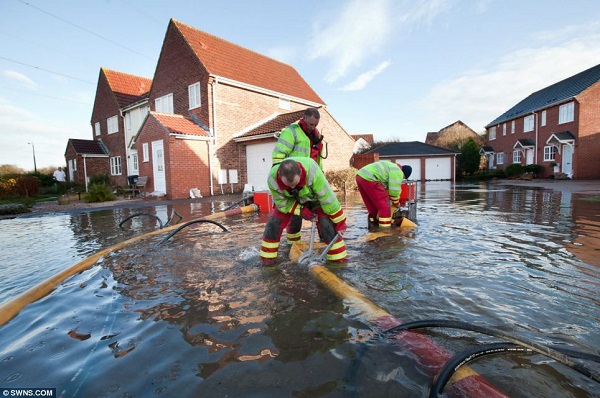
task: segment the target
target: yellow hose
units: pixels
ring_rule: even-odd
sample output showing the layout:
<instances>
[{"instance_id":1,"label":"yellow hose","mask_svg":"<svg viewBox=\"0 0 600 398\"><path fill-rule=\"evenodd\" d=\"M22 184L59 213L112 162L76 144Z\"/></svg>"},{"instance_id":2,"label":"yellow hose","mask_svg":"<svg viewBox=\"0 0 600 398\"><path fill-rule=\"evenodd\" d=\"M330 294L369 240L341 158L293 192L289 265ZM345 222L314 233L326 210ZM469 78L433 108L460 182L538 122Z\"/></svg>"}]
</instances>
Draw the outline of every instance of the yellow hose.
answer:
<instances>
[{"instance_id":1,"label":"yellow hose","mask_svg":"<svg viewBox=\"0 0 600 398\"><path fill-rule=\"evenodd\" d=\"M128 245L155 235L164 233L179 227L177 224L134 237L108 248L104 249L68 268L43 281L3 304L0 308L0 327L13 318L27 305L38 300L53 291L58 284L75 274L83 271L91 267L99 260L103 257ZM248 205L243 207L209 215L203 218L208 219L221 218L233 215L254 212L256 211L256 205Z\"/></svg>"}]
</instances>

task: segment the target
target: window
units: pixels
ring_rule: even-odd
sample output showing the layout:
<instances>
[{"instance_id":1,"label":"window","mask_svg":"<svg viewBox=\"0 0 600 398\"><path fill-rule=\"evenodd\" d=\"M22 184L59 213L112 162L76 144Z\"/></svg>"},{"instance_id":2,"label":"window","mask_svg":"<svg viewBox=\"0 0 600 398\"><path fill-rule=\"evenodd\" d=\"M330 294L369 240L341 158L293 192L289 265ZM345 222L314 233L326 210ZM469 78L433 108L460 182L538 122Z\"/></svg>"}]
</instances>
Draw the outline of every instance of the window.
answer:
<instances>
[{"instance_id":1,"label":"window","mask_svg":"<svg viewBox=\"0 0 600 398\"><path fill-rule=\"evenodd\" d=\"M148 162L149 160L149 150L148 143L144 143L142 146L143 152L143 162Z\"/></svg>"},{"instance_id":2,"label":"window","mask_svg":"<svg viewBox=\"0 0 600 398\"><path fill-rule=\"evenodd\" d=\"M570 122L574 120L574 102L570 102L559 107L559 124Z\"/></svg>"},{"instance_id":3,"label":"window","mask_svg":"<svg viewBox=\"0 0 600 398\"><path fill-rule=\"evenodd\" d=\"M94 129L95 133L96 136L100 136L101 134L100 122L96 122L94 125Z\"/></svg>"},{"instance_id":4,"label":"window","mask_svg":"<svg viewBox=\"0 0 600 398\"><path fill-rule=\"evenodd\" d=\"M76 159L72 159L70 160L69 161L69 167L72 172L77 171L77 166Z\"/></svg>"},{"instance_id":5,"label":"window","mask_svg":"<svg viewBox=\"0 0 600 398\"><path fill-rule=\"evenodd\" d=\"M155 100L155 106L156 112L169 114L173 114L174 113L173 102L173 94L167 94L167 95L160 97Z\"/></svg>"},{"instance_id":6,"label":"window","mask_svg":"<svg viewBox=\"0 0 600 398\"><path fill-rule=\"evenodd\" d=\"M516 150L514 151L513 152L513 163L521 163L521 158L522 152L520 150Z\"/></svg>"},{"instance_id":7,"label":"window","mask_svg":"<svg viewBox=\"0 0 600 398\"><path fill-rule=\"evenodd\" d=\"M282 109L286 110L290 110L291 108L290 100L288 99L283 98L279 98L279 108Z\"/></svg>"},{"instance_id":8,"label":"window","mask_svg":"<svg viewBox=\"0 0 600 398\"><path fill-rule=\"evenodd\" d=\"M111 175L120 175L122 174L121 163L121 159L120 155L115 157L111 157L110 160L110 165Z\"/></svg>"},{"instance_id":9,"label":"window","mask_svg":"<svg viewBox=\"0 0 600 398\"><path fill-rule=\"evenodd\" d=\"M496 154L496 164L498 164L499 165L504 163L504 153L501 152Z\"/></svg>"},{"instance_id":10,"label":"window","mask_svg":"<svg viewBox=\"0 0 600 398\"><path fill-rule=\"evenodd\" d=\"M524 132L528 132L533 131L534 125L534 117L533 115L529 115L524 117Z\"/></svg>"},{"instance_id":11,"label":"window","mask_svg":"<svg viewBox=\"0 0 600 398\"><path fill-rule=\"evenodd\" d=\"M489 132L489 140L495 140L496 138L496 127L494 126L495 127L490 127Z\"/></svg>"},{"instance_id":12,"label":"window","mask_svg":"<svg viewBox=\"0 0 600 398\"><path fill-rule=\"evenodd\" d=\"M511 123L511 134L514 134L515 132L515 120L512 120Z\"/></svg>"},{"instance_id":13,"label":"window","mask_svg":"<svg viewBox=\"0 0 600 398\"><path fill-rule=\"evenodd\" d=\"M137 153L135 153L131 155L132 157L132 163L133 173L131 174L137 174L139 170L138 157Z\"/></svg>"},{"instance_id":14,"label":"window","mask_svg":"<svg viewBox=\"0 0 600 398\"><path fill-rule=\"evenodd\" d=\"M507 135L506 134L506 123L503 123L503 136Z\"/></svg>"},{"instance_id":15,"label":"window","mask_svg":"<svg viewBox=\"0 0 600 398\"><path fill-rule=\"evenodd\" d=\"M110 134L115 133L119 131L118 126L118 118L116 115L107 119L107 133Z\"/></svg>"},{"instance_id":16,"label":"window","mask_svg":"<svg viewBox=\"0 0 600 398\"><path fill-rule=\"evenodd\" d=\"M544 111L546 110L542 111L541 116L541 126L545 126L546 124L546 111Z\"/></svg>"},{"instance_id":17,"label":"window","mask_svg":"<svg viewBox=\"0 0 600 398\"><path fill-rule=\"evenodd\" d=\"M201 106L200 83L199 82L198 82L188 86L189 105L189 109L192 109L197 108Z\"/></svg>"},{"instance_id":18,"label":"window","mask_svg":"<svg viewBox=\"0 0 600 398\"><path fill-rule=\"evenodd\" d=\"M554 161L555 159L556 146L545 146L544 149L544 161Z\"/></svg>"}]
</instances>

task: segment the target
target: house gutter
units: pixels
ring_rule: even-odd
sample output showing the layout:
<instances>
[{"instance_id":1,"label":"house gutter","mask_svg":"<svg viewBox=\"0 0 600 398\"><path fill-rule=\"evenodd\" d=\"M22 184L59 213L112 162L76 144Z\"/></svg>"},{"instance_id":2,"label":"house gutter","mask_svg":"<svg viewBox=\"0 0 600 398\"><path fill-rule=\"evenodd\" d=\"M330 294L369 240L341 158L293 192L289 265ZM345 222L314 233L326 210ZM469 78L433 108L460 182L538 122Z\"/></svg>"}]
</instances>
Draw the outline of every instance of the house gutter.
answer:
<instances>
[{"instance_id":1,"label":"house gutter","mask_svg":"<svg viewBox=\"0 0 600 398\"><path fill-rule=\"evenodd\" d=\"M84 180L86 194L88 192L87 175L87 155L85 154L83 154L84 168Z\"/></svg>"}]
</instances>

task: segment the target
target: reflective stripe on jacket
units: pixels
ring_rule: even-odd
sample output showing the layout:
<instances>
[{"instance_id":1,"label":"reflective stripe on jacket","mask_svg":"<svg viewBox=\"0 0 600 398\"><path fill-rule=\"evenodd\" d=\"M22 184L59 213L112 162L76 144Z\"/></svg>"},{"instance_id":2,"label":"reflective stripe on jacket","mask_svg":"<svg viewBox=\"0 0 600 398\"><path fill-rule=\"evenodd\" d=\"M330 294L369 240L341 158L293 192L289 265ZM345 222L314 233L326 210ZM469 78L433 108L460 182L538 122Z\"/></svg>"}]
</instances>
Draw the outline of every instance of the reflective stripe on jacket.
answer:
<instances>
[{"instance_id":1,"label":"reflective stripe on jacket","mask_svg":"<svg viewBox=\"0 0 600 398\"><path fill-rule=\"evenodd\" d=\"M310 158L311 150L311 140L304 132L298 123L293 123L282 130L272 154L272 159L273 165L277 164L289 157L305 157ZM322 155L320 152L318 158L316 161L320 168L322 168Z\"/></svg>"},{"instance_id":2,"label":"reflective stripe on jacket","mask_svg":"<svg viewBox=\"0 0 600 398\"><path fill-rule=\"evenodd\" d=\"M398 202L401 194L401 184L404 179L404 175L399 165L392 162L383 160L366 165L357 172L358 175L368 181L378 182L382 183L388 192L391 202Z\"/></svg>"}]
</instances>

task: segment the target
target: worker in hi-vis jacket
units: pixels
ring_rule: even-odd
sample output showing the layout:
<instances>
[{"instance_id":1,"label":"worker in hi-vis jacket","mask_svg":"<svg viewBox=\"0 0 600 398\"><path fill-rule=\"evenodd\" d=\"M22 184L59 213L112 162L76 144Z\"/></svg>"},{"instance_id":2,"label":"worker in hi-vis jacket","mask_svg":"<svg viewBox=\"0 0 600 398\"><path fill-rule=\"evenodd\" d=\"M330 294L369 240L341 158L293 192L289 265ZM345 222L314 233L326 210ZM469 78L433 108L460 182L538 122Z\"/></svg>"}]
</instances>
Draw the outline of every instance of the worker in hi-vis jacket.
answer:
<instances>
[{"instance_id":1,"label":"worker in hi-vis jacket","mask_svg":"<svg viewBox=\"0 0 600 398\"><path fill-rule=\"evenodd\" d=\"M333 239L337 239L325 256L328 261L343 263L347 261L347 253L345 243L341 235L346 231L346 217L340 203L325 177L321 169L315 161L307 157L291 157L274 166L271 170L268 180L268 185L273 198L274 205L264 230L262 243L260 251L260 258L264 265L272 265L276 262L281 235L293 216L300 216L305 219L311 220L316 217L320 235L325 243L330 243Z\"/></svg>"},{"instance_id":2,"label":"worker in hi-vis jacket","mask_svg":"<svg viewBox=\"0 0 600 398\"><path fill-rule=\"evenodd\" d=\"M392 216L395 210L400 205L401 185L403 180L409 178L412 172L412 167L407 165L401 166L395 163L383 160L366 165L357 172L356 180L359 192L368 211L368 229L372 230L378 226L383 228L387 228L391 227L392 221Z\"/></svg>"}]
</instances>

